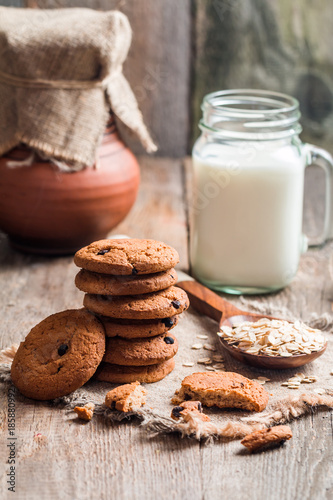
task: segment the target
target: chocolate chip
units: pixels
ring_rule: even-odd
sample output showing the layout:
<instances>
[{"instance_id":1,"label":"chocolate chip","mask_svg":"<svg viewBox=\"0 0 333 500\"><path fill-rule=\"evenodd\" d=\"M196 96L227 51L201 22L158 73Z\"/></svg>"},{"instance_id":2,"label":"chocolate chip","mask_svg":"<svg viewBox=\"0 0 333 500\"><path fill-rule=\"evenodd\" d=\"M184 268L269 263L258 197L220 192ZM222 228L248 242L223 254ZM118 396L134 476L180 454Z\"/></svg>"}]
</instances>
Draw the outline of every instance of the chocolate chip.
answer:
<instances>
[{"instance_id":1,"label":"chocolate chip","mask_svg":"<svg viewBox=\"0 0 333 500\"><path fill-rule=\"evenodd\" d=\"M58 349L58 354L59 356L63 356L67 351L68 349L68 345L66 344L61 344Z\"/></svg>"},{"instance_id":2,"label":"chocolate chip","mask_svg":"<svg viewBox=\"0 0 333 500\"><path fill-rule=\"evenodd\" d=\"M174 344L174 339L171 337L167 336L164 338L164 342L167 344Z\"/></svg>"},{"instance_id":3,"label":"chocolate chip","mask_svg":"<svg viewBox=\"0 0 333 500\"><path fill-rule=\"evenodd\" d=\"M111 249L104 249L100 250L97 254L98 255L103 255L111 251L109 250Z\"/></svg>"},{"instance_id":4,"label":"chocolate chip","mask_svg":"<svg viewBox=\"0 0 333 500\"><path fill-rule=\"evenodd\" d=\"M185 401L188 401L192 399L190 395L185 393L184 398Z\"/></svg>"},{"instance_id":5,"label":"chocolate chip","mask_svg":"<svg viewBox=\"0 0 333 500\"><path fill-rule=\"evenodd\" d=\"M161 321L166 327L170 327L174 325L174 320L171 318L165 318L161 319Z\"/></svg>"},{"instance_id":6,"label":"chocolate chip","mask_svg":"<svg viewBox=\"0 0 333 500\"><path fill-rule=\"evenodd\" d=\"M184 407L180 406L177 406L172 409L172 414L175 418L179 418L181 417L180 412L184 410Z\"/></svg>"},{"instance_id":7,"label":"chocolate chip","mask_svg":"<svg viewBox=\"0 0 333 500\"><path fill-rule=\"evenodd\" d=\"M176 309L179 309L181 305L179 301L177 300L175 300L171 302L172 306Z\"/></svg>"},{"instance_id":8,"label":"chocolate chip","mask_svg":"<svg viewBox=\"0 0 333 500\"><path fill-rule=\"evenodd\" d=\"M134 276L138 274L138 270L134 267L132 269L132 275L134 275Z\"/></svg>"},{"instance_id":9,"label":"chocolate chip","mask_svg":"<svg viewBox=\"0 0 333 500\"><path fill-rule=\"evenodd\" d=\"M112 401L111 404L110 408L113 410L117 409L116 408L116 401Z\"/></svg>"}]
</instances>

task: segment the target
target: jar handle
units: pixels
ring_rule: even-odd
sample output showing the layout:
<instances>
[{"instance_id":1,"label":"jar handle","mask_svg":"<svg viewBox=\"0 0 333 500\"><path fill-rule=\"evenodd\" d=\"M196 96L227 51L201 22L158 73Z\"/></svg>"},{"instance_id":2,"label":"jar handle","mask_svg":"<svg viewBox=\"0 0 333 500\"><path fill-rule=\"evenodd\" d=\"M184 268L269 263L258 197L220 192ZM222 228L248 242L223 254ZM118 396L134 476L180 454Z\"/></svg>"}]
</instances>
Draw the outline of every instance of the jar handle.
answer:
<instances>
[{"instance_id":1,"label":"jar handle","mask_svg":"<svg viewBox=\"0 0 333 500\"><path fill-rule=\"evenodd\" d=\"M306 167L312 165L316 165L320 167L325 171L326 179L326 197L325 206L324 225L322 233L317 237L313 238L309 238L308 246L319 246L326 242L327 238L333 237L333 221L332 214L333 206L332 202L333 190L333 158L330 153L323 149L310 144L304 144L307 156L306 161Z\"/></svg>"}]
</instances>

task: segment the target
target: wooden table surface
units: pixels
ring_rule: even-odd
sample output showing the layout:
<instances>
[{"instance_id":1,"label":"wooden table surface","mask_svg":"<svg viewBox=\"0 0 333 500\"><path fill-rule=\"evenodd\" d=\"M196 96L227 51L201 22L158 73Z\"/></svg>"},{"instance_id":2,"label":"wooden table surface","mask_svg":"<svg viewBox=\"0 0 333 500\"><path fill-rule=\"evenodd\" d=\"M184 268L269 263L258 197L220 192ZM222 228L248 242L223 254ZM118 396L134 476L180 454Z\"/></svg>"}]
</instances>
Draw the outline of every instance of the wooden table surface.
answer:
<instances>
[{"instance_id":1,"label":"wooden table surface","mask_svg":"<svg viewBox=\"0 0 333 500\"><path fill-rule=\"evenodd\" d=\"M232 499L236 500L333 499L332 449L332 414L328 412L316 413L292 425L294 434L292 446L251 456L237 452L239 445L234 442L206 445L172 435L150 439L140 432L135 423L106 424L98 417L87 425L78 424L71 416L64 416L64 410L49 407L46 403L24 400L16 393L16 430L17 474L15 494L7 491L8 456L7 401L7 392L11 385L4 385L1 391L1 473L0 498L31 499L49 499L190 500ZM46 258L21 254L11 248L3 234L0 238L0 283L1 345L5 347L22 339L35 324L49 314L68 308L81 306L82 294L76 290L73 281L76 271L71 257ZM183 160L141 158L142 180L139 196L134 208L126 220L115 231L138 238L145 237L163 240L177 248L180 254L180 269L188 270L188 218L186 203L186 179ZM312 250L302 257L299 273L290 287L272 297L278 305L286 305L296 314L301 316L310 311L330 313L333 294L330 255L333 249L330 243L322 249ZM309 171L306 197L305 224L308 231L313 232L319 227L322 214L323 185L321 174Z\"/></svg>"}]
</instances>

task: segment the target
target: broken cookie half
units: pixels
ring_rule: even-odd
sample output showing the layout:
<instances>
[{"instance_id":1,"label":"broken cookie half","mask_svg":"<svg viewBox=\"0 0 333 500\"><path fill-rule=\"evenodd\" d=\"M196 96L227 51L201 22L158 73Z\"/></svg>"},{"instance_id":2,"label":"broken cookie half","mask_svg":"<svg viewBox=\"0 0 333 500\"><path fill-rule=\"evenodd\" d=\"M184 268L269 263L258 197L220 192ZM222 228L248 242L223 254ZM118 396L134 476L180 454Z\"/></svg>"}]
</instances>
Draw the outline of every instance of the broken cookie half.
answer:
<instances>
[{"instance_id":1,"label":"broken cookie half","mask_svg":"<svg viewBox=\"0 0 333 500\"><path fill-rule=\"evenodd\" d=\"M138 410L141 406L145 405L146 401L146 397L147 391L139 384L141 383L137 381L133 383L121 385L107 393L105 399L105 405L111 409L115 409L122 412L130 412Z\"/></svg>"},{"instance_id":2,"label":"broken cookie half","mask_svg":"<svg viewBox=\"0 0 333 500\"><path fill-rule=\"evenodd\" d=\"M266 408L269 398L269 394L263 389L262 385L239 374L231 372L198 372L185 377L179 389L172 400L172 404L179 404L185 400L199 400L203 405L208 407L215 406L222 408L236 408L245 410L261 412Z\"/></svg>"}]
</instances>

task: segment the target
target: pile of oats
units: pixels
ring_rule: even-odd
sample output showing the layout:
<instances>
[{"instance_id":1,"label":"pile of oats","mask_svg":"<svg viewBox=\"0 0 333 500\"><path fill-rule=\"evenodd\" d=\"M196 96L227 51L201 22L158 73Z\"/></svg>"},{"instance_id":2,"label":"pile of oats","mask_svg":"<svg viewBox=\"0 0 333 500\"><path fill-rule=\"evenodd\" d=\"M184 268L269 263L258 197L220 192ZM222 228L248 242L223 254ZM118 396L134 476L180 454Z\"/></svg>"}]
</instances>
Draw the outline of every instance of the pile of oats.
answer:
<instances>
[{"instance_id":1,"label":"pile of oats","mask_svg":"<svg viewBox=\"0 0 333 500\"><path fill-rule=\"evenodd\" d=\"M231 345L233 345L250 354L261 355L289 357L293 355L304 354L310 354L323 348L325 344L325 338L319 330L313 329L298 321L291 323L284 320L271 320L264 318L256 322L244 322L233 328L224 325L218 335Z\"/></svg>"}]
</instances>

